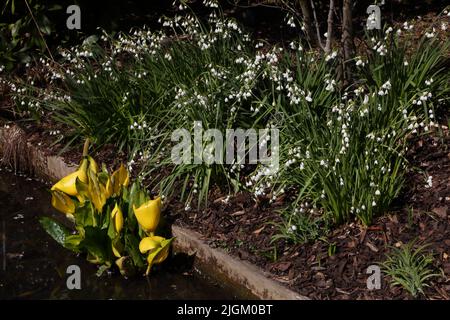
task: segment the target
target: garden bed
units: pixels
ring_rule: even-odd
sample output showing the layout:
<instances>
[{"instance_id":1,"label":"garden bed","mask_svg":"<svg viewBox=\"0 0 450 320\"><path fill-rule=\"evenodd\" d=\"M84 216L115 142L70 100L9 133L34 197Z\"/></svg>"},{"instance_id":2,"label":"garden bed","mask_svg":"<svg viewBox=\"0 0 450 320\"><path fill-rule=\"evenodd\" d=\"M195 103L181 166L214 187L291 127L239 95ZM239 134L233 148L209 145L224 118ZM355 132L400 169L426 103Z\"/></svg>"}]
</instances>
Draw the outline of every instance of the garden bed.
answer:
<instances>
[{"instance_id":1,"label":"garden bed","mask_svg":"<svg viewBox=\"0 0 450 320\"><path fill-rule=\"evenodd\" d=\"M255 202L249 193L242 192L226 200L226 194L221 194L219 189L213 190L210 197L211 204L206 210L185 210L183 202L171 202L166 210L166 218L177 226L199 232L196 241L204 242L211 247L261 268L266 276L306 297L314 299L412 299L411 295L406 291L398 287L390 287L389 282L384 279L381 290L368 290L366 269L371 265L376 265L383 261L391 246L399 247L413 240L429 244L428 250L435 254L435 267L441 269L446 276L450 273L450 138L446 129L442 135L427 136L410 141L411 147L408 158L412 167L423 169L433 177L433 186L427 188L423 174L411 171L407 177L407 187L391 211L384 216L377 218L371 226L367 228L355 221L335 228L332 233L320 240L300 245L292 245L284 241L272 243L271 240L278 230L272 225L281 219L276 209L285 206L284 199L268 207L268 199ZM27 141L39 149L45 156L56 156L61 145L52 143L54 137L44 134L46 130L33 124L24 125ZM450 281L447 276L437 281L433 281L425 291L425 297L429 299L450 299ZM110 156L113 151L112 147L99 150L95 153L109 166L117 166L121 160ZM74 164L79 156L73 151L61 153L64 161ZM214 271L217 261L203 264L203 268ZM190 251L195 252L197 244Z\"/></svg>"},{"instance_id":2,"label":"garden bed","mask_svg":"<svg viewBox=\"0 0 450 320\"><path fill-rule=\"evenodd\" d=\"M388 281L383 281L382 290L368 291L366 282L368 266L382 262L390 246L399 246L415 239L430 244L429 249L436 254L436 267L441 268L446 275L450 274L450 140L448 134L442 138L425 137L412 142L413 148L410 152L409 158L412 166L421 168L433 176L433 187L426 189L423 175L411 172L408 176L408 182L404 194L392 211L374 221L373 225L367 228L355 222L345 224L337 228L327 238L306 245L272 244L270 240L275 233L274 228L267 222L278 221L279 217L274 208L267 208L254 202L248 194L242 193L231 199L227 205L223 203L224 197L219 196L207 210L186 213L181 206L174 206L171 212L179 212L174 216L184 225L199 231L209 239L210 245L223 248L233 255L256 264L271 274L271 277L302 294L314 299L408 299L412 297L405 291L397 287L390 288ZM450 280L447 275L447 280L441 279L425 290L428 299L450 299ZM334 255L329 255L330 243L337 249ZM409 219L408 210L414 210Z\"/></svg>"}]
</instances>

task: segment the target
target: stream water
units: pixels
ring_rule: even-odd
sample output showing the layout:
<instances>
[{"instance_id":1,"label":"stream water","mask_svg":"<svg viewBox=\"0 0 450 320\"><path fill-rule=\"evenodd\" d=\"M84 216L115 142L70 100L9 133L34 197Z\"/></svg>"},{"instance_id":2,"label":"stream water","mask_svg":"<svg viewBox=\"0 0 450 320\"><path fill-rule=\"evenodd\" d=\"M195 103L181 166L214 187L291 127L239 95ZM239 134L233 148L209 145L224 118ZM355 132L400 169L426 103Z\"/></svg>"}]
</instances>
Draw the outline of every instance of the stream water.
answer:
<instances>
[{"instance_id":1,"label":"stream water","mask_svg":"<svg viewBox=\"0 0 450 320\"><path fill-rule=\"evenodd\" d=\"M61 247L44 232L37 219L43 215L57 217L62 215L51 207L48 186L28 178L15 175L0 167L0 299L232 299L237 298L235 293L204 277L188 263L182 263L189 260L180 256L170 261L165 269L154 273L149 277L138 276L127 280L115 272L101 277L96 276L96 267L86 262L82 256L77 256L73 253ZM79 265L81 272L81 289L68 290L66 283L68 275L66 271L69 265Z\"/></svg>"}]
</instances>

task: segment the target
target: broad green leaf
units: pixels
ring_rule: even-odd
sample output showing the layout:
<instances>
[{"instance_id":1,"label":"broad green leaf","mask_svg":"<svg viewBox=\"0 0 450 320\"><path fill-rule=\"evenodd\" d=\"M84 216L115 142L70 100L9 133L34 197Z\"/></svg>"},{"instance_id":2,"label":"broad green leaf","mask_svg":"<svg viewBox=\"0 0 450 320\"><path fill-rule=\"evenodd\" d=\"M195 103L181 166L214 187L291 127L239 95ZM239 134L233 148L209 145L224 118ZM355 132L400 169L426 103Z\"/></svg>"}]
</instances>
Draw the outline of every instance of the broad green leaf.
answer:
<instances>
[{"instance_id":1,"label":"broad green leaf","mask_svg":"<svg viewBox=\"0 0 450 320\"><path fill-rule=\"evenodd\" d=\"M78 226L82 226L84 227L89 226L93 226L94 224L92 212L92 204L88 201L86 201L84 206L82 207L77 208L75 214L74 214L77 227Z\"/></svg>"},{"instance_id":2,"label":"broad green leaf","mask_svg":"<svg viewBox=\"0 0 450 320\"><path fill-rule=\"evenodd\" d=\"M97 264L101 264L109 260L110 254L109 255L111 242L106 233L106 230L103 230L97 227L85 227L85 237L81 243L80 242L80 247L84 248L88 253L88 261Z\"/></svg>"},{"instance_id":3,"label":"broad green leaf","mask_svg":"<svg viewBox=\"0 0 450 320\"><path fill-rule=\"evenodd\" d=\"M65 240L65 247L73 251L79 252L80 250L80 244L83 239L83 236L79 234L74 234L76 235L68 235Z\"/></svg>"},{"instance_id":4,"label":"broad green leaf","mask_svg":"<svg viewBox=\"0 0 450 320\"><path fill-rule=\"evenodd\" d=\"M38 220L46 232L56 241L61 245L66 248L65 243L66 237L70 236L70 231L66 227L54 220L48 217L42 217Z\"/></svg>"},{"instance_id":5,"label":"broad green leaf","mask_svg":"<svg viewBox=\"0 0 450 320\"><path fill-rule=\"evenodd\" d=\"M125 237L125 248L126 252L128 252L132 259L135 265L139 268L143 268L145 265L143 258L139 250L139 240L132 234L126 234Z\"/></svg>"}]
</instances>

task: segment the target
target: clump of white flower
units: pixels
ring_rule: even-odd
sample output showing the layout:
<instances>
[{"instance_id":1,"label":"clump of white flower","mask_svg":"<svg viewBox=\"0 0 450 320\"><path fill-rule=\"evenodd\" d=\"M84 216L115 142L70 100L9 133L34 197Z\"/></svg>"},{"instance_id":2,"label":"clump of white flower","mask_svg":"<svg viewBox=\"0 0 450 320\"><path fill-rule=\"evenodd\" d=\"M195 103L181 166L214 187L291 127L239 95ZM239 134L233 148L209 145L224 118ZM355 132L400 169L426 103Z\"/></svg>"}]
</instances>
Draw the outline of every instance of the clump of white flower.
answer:
<instances>
[{"instance_id":1,"label":"clump of white flower","mask_svg":"<svg viewBox=\"0 0 450 320\"><path fill-rule=\"evenodd\" d=\"M313 100L311 96L311 92L308 91L308 94L305 98L306 101L308 102L312 102Z\"/></svg>"},{"instance_id":2,"label":"clump of white flower","mask_svg":"<svg viewBox=\"0 0 450 320\"><path fill-rule=\"evenodd\" d=\"M325 90L332 92L334 92L336 84L336 81L333 79L325 79L325 81L326 85Z\"/></svg>"},{"instance_id":3,"label":"clump of white flower","mask_svg":"<svg viewBox=\"0 0 450 320\"><path fill-rule=\"evenodd\" d=\"M213 8L219 8L219 5L217 1L215 0L204 0L204 2L203 2L206 7Z\"/></svg>"},{"instance_id":4,"label":"clump of white flower","mask_svg":"<svg viewBox=\"0 0 450 320\"><path fill-rule=\"evenodd\" d=\"M387 81L382 85L380 90L378 91L378 95L381 96L387 95L390 89L391 89L391 84L389 79L388 81Z\"/></svg>"},{"instance_id":5,"label":"clump of white flower","mask_svg":"<svg viewBox=\"0 0 450 320\"><path fill-rule=\"evenodd\" d=\"M408 22L404 22L403 25L404 30L412 30L414 28L413 24L408 24Z\"/></svg>"},{"instance_id":6,"label":"clump of white flower","mask_svg":"<svg viewBox=\"0 0 450 320\"><path fill-rule=\"evenodd\" d=\"M290 225L292 226L289 226L287 231L288 233L292 233L296 231L297 229L298 228L294 225Z\"/></svg>"},{"instance_id":7,"label":"clump of white flower","mask_svg":"<svg viewBox=\"0 0 450 320\"><path fill-rule=\"evenodd\" d=\"M364 67L366 63L359 57L358 58L356 61L356 66L360 66Z\"/></svg>"},{"instance_id":8,"label":"clump of white flower","mask_svg":"<svg viewBox=\"0 0 450 320\"><path fill-rule=\"evenodd\" d=\"M424 91L419 97L418 99L413 100L413 104L418 105L422 105L422 103L427 101L432 97L432 93L427 91Z\"/></svg>"},{"instance_id":9,"label":"clump of white flower","mask_svg":"<svg viewBox=\"0 0 450 320\"><path fill-rule=\"evenodd\" d=\"M431 38L435 37L436 33L435 33L436 31L434 27L432 28L432 32L426 32L425 35L427 38Z\"/></svg>"},{"instance_id":10,"label":"clump of white flower","mask_svg":"<svg viewBox=\"0 0 450 320\"><path fill-rule=\"evenodd\" d=\"M382 56L386 55L387 51L386 46L380 42L377 42L373 48L374 51L375 49L377 53L381 56Z\"/></svg>"},{"instance_id":11,"label":"clump of white flower","mask_svg":"<svg viewBox=\"0 0 450 320\"><path fill-rule=\"evenodd\" d=\"M338 53L337 52L335 49L333 52L329 54L325 57L325 61L328 62L328 61L336 58Z\"/></svg>"},{"instance_id":12,"label":"clump of white flower","mask_svg":"<svg viewBox=\"0 0 450 320\"><path fill-rule=\"evenodd\" d=\"M432 182L433 176L428 176L428 179L427 177L425 188L431 188L433 185L433 180Z\"/></svg>"},{"instance_id":13,"label":"clump of white flower","mask_svg":"<svg viewBox=\"0 0 450 320\"><path fill-rule=\"evenodd\" d=\"M296 27L295 21L293 16L289 16L287 20L287 22L286 22L289 27L294 28Z\"/></svg>"}]
</instances>

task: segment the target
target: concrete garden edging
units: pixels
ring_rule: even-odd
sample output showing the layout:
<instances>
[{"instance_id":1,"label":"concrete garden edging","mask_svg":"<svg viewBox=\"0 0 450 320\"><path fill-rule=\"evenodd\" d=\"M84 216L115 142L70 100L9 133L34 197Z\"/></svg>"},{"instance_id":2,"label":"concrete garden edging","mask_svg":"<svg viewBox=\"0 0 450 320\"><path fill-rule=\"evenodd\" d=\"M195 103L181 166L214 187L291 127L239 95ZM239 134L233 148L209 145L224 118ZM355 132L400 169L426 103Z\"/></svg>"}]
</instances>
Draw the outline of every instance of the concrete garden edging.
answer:
<instances>
[{"instance_id":1,"label":"concrete garden edging","mask_svg":"<svg viewBox=\"0 0 450 320\"><path fill-rule=\"evenodd\" d=\"M176 239L173 245L175 251L182 252L191 255L195 255L194 264L198 269L215 280L226 283L244 296L251 298L255 297L268 300L306 300L310 299L289 289L277 282L265 276L262 270L248 262L237 259L229 255L220 249L210 247L199 233L177 225L172 225L172 232ZM16 125L0 127L0 162L10 166L17 170L29 172L37 177L54 182L76 170L77 164L67 164L61 156L47 155L27 140L26 133Z\"/></svg>"}]
</instances>

